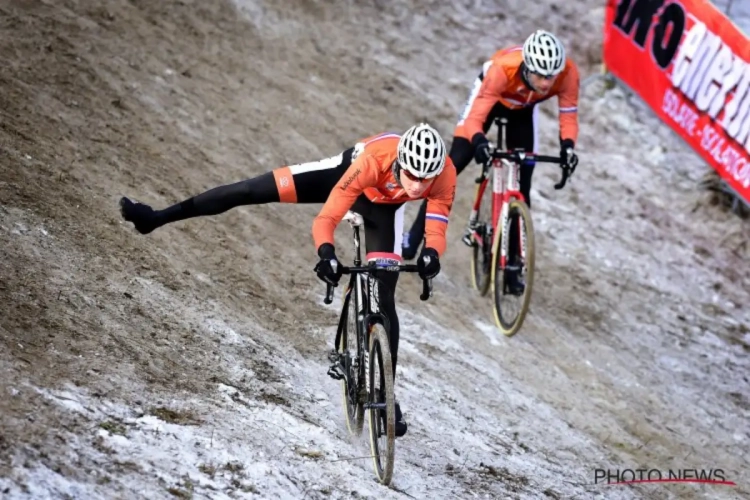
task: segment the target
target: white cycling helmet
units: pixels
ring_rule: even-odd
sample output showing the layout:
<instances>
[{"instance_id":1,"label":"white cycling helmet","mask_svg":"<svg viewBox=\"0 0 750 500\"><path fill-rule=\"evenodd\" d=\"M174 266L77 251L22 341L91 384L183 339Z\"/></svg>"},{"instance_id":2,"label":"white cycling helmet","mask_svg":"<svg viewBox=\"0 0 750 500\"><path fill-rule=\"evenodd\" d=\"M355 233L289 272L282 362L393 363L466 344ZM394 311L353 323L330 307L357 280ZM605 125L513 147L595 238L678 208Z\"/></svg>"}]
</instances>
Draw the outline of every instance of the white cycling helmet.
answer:
<instances>
[{"instance_id":1,"label":"white cycling helmet","mask_svg":"<svg viewBox=\"0 0 750 500\"><path fill-rule=\"evenodd\" d=\"M532 72L544 76L553 76L559 74L563 69L565 65L565 50L562 44L555 35L543 30L537 30L528 37L523 45L523 60L526 67Z\"/></svg>"},{"instance_id":2,"label":"white cycling helmet","mask_svg":"<svg viewBox=\"0 0 750 500\"><path fill-rule=\"evenodd\" d=\"M428 124L422 123L410 127L400 138L397 151L399 165L414 176L424 180L435 177L441 173L444 167L446 159L446 147L439 133Z\"/></svg>"}]
</instances>

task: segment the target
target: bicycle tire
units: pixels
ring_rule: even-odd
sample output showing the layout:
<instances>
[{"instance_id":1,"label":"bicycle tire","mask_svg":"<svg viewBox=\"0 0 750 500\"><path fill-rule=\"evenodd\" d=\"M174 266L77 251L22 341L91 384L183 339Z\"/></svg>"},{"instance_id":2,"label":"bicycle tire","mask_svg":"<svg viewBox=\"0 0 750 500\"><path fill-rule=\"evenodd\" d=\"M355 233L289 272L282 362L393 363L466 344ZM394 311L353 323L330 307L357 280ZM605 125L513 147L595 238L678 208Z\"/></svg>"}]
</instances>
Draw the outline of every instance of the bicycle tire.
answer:
<instances>
[{"instance_id":1,"label":"bicycle tire","mask_svg":"<svg viewBox=\"0 0 750 500\"><path fill-rule=\"evenodd\" d=\"M479 232L483 239L481 248L476 242L472 247L471 266L471 276L472 286L479 294L482 297L486 296L490 288L491 280L491 271L488 264L491 264L491 240L488 241L487 235L488 229L492 227L491 217L492 215L492 184L489 180L485 180L485 189L477 216ZM481 188L481 184L477 184L475 197ZM489 212L484 218L483 211Z\"/></svg>"},{"instance_id":2,"label":"bicycle tire","mask_svg":"<svg viewBox=\"0 0 750 500\"><path fill-rule=\"evenodd\" d=\"M360 327L357 316L357 299L362 300L362 290L358 295L353 288L343 307L348 308L347 315L347 320L344 325L337 351L342 358L348 361L348 366L343 367L347 373L341 382L342 386L342 404L344 411L344 416L348 431L351 436L357 437L361 435L364 425L364 401L358 396L361 389L360 378L360 371L364 369L365 360L361 359L356 371L352 371L352 359L344 357L344 353L353 351L348 348L348 343L351 338L350 333L350 325L354 325L355 356L359 357L360 350L358 331ZM356 381L350 389L348 380ZM354 279L356 287L358 280Z\"/></svg>"},{"instance_id":3,"label":"bicycle tire","mask_svg":"<svg viewBox=\"0 0 750 500\"><path fill-rule=\"evenodd\" d=\"M484 264L486 258L492 260L491 253L486 250L490 243L485 237L486 229L486 225L479 231L482 235L483 241L482 247L476 244L472 247L471 267L472 285L482 298L486 296L490 288L491 280L491 268L488 273Z\"/></svg>"},{"instance_id":4,"label":"bicycle tire","mask_svg":"<svg viewBox=\"0 0 750 500\"><path fill-rule=\"evenodd\" d=\"M521 300L520 310L513 322L504 317L501 306L505 296L504 291L504 272L498 273L500 253L500 245L506 242L501 242L503 230L498 230L495 236L493 244L492 270L493 310L496 325L504 335L509 337L515 335L520 329L528 312L533 286L535 255L535 246L533 224L528 206L523 200L514 199L509 202L509 215L517 212L520 217L520 222L523 226L526 234L524 267L526 271L525 276L525 288Z\"/></svg>"},{"instance_id":5,"label":"bicycle tire","mask_svg":"<svg viewBox=\"0 0 750 500\"><path fill-rule=\"evenodd\" d=\"M385 428L383 430L381 410L371 408L367 409L371 449L375 471L379 482L384 485L388 485L391 481L393 475L395 451L395 408L394 385L391 354L388 333L382 324L371 324L368 371L368 404L385 402L386 422ZM379 439L381 435L385 436L385 450L381 450ZM379 389L375 388L376 368L379 373Z\"/></svg>"}]
</instances>

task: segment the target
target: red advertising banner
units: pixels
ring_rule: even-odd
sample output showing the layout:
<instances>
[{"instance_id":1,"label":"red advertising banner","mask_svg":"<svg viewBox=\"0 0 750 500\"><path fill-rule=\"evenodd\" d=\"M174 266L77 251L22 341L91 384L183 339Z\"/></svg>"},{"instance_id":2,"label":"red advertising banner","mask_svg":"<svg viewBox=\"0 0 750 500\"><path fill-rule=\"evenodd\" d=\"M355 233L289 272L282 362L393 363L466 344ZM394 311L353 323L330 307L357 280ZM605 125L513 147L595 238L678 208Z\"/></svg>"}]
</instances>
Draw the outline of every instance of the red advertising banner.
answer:
<instances>
[{"instance_id":1,"label":"red advertising banner","mask_svg":"<svg viewBox=\"0 0 750 500\"><path fill-rule=\"evenodd\" d=\"M604 33L604 61L609 71L643 98L663 121L669 125L699 153L746 201L750 201L750 40L722 13L706 0L608 0Z\"/></svg>"}]
</instances>

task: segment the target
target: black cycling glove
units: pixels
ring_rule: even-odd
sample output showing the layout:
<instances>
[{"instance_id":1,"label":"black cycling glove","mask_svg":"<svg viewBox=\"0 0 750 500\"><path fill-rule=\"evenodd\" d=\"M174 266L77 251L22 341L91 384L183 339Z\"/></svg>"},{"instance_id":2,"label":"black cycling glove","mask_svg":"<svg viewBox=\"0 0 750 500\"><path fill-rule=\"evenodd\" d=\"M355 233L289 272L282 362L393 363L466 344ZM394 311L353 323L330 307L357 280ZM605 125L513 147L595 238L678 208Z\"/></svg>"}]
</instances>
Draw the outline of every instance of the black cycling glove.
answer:
<instances>
[{"instance_id":1,"label":"black cycling glove","mask_svg":"<svg viewBox=\"0 0 750 500\"><path fill-rule=\"evenodd\" d=\"M565 139L560 141L561 149L560 156L566 163L562 166L566 166L570 168L570 175L574 172L578 163L578 158L574 151L575 145L573 139Z\"/></svg>"},{"instance_id":2,"label":"black cycling glove","mask_svg":"<svg viewBox=\"0 0 750 500\"><path fill-rule=\"evenodd\" d=\"M320 279L325 282L334 286L337 285L342 275L341 266L336 257L333 245L329 243L323 243L318 249L318 254L320 259L314 269Z\"/></svg>"},{"instance_id":3,"label":"black cycling glove","mask_svg":"<svg viewBox=\"0 0 750 500\"><path fill-rule=\"evenodd\" d=\"M491 154L489 141L484 134L476 133L472 139L472 145L474 149L474 158L477 163L484 165L488 163L491 159Z\"/></svg>"},{"instance_id":4,"label":"black cycling glove","mask_svg":"<svg viewBox=\"0 0 750 500\"><path fill-rule=\"evenodd\" d=\"M440 271L440 265L438 253L435 249L428 247L422 249L422 251L417 263L418 267L418 273L423 280L435 278Z\"/></svg>"}]
</instances>

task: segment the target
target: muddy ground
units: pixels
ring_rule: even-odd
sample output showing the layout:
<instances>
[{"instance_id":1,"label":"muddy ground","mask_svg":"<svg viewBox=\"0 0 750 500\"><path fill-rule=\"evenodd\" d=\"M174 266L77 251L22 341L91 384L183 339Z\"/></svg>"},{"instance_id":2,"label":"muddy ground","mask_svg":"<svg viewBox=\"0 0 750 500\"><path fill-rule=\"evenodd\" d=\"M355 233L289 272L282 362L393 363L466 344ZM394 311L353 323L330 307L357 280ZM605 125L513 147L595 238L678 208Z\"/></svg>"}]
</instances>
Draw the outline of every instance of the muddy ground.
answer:
<instances>
[{"instance_id":1,"label":"muddy ground","mask_svg":"<svg viewBox=\"0 0 750 500\"><path fill-rule=\"evenodd\" d=\"M343 425L338 385L325 375L339 301L323 306L323 287L311 271L316 261L309 228L319 206L272 205L240 208L216 217L186 221L141 236L119 218L117 201L122 194L162 207L214 186L259 174L273 167L331 156L361 137L428 119L448 138L482 60L499 46L517 42L536 26L558 31L586 76L598 71L602 2L429 2L223 1L5 1L0 2L0 303L0 391L0 490L5 498L606 498L739 498L747 494L750 437L748 224L710 204L695 185L708 168L633 97L595 81L581 93L580 167L566 190L554 191L557 172L539 167L532 192L537 240L537 274L530 316L519 335L505 339L494 330L489 298L478 298L469 287L468 250L459 242L473 192L471 175L462 175L449 231L449 250L431 302L419 302L419 281L406 275L399 286L402 335L397 392L411 429L397 444L395 477L391 489L374 482L366 441L350 440ZM604 486L594 483L595 469L720 469L739 486L687 485ZM556 104L543 105L542 149L556 152ZM342 249L348 244L346 226L336 232Z\"/></svg>"}]
</instances>

